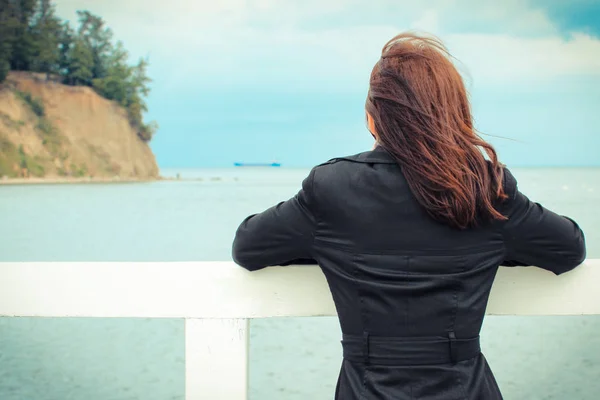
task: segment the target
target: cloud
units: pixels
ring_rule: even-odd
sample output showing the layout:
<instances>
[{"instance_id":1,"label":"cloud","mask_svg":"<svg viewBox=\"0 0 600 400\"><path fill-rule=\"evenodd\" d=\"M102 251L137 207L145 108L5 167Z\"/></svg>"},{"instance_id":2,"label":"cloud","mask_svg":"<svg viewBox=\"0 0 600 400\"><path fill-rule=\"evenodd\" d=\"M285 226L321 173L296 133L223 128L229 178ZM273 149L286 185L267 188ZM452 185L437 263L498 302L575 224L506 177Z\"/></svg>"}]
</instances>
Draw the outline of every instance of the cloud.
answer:
<instances>
[{"instance_id":1,"label":"cloud","mask_svg":"<svg viewBox=\"0 0 600 400\"><path fill-rule=\"evenodd\" d=\"M600 2L597 0L572 0L568 1L560 0L528 0L529 7L537 9L543 12L554 24L558 28L563 32L568 33L574 31L584 32L597 37L600 37Z\"/></svg>"},{"instance_id":2,"label":"cloud","mask_svg":"<svg viewBox=\"0 0 600 400\"><path fill-rule=\"evenodd\" d=\"M542 84L566 76L588 75L593 76L600 74L600 40L588 34L575 31L567 39L544 10L521 0L507 0L502 2L433 0L425 3L391 0L310 0L300 1L248 0L196 1L186 0L139 0L94 2L83 0L60 2L59 12L69 14L76 8L88 8L104 17L134 55L150 53L152 63L161 69L161 84L167 89L258 87L282 90L335 91L357 91L365 88L370 70L379 57L381 47L392 36L408 28L430 31L441 36L455 56L461 61L460 66L476 85L494 86L525 82Z\"/></svg>"},{"instance_id":3,"label":"cloud","mask_svg":"<svg viewBox=\"0 0 600 400\"><path fill-rule=\"evenodd\" d=\"M469 71L469 75L477 82L485 82L496 85L509 83L520 84L524 83L535 84L542 84L564 77L593 76L600 78L600 41L586 34L574 34L571 39L565 40L557 36L538 38L522 38L499 34L459 34L447 36L446 41L453 54L461 61L461 65Z\"/></svg>"},{"instance_id":4,"label":"cloud","mask_svg":"<svg viewBox=\"0 0 600 400\"><path fill-rule=\"evenodd\" d=\"M524 0L505 0L498 2L475 0L463 0L459 1L445 0L438 0L432 2L428 2L426 10L421 10L417 18L413 19L411 26L416 29L429 30L436 34L463 33L507 34L522 37L553 35L559 31L543 10L531 7Z\"/></svg>"}]
</instances>

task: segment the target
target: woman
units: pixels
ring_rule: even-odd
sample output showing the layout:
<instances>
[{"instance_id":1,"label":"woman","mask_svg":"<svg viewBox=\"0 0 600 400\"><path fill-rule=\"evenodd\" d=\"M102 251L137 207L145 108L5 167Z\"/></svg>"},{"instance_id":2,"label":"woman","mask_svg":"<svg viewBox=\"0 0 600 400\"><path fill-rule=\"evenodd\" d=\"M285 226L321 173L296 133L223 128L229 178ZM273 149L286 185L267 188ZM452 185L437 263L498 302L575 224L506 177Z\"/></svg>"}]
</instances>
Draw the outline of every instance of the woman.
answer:
<instances>
[{"instance_id":1,"label":"woman","mask_svg":"<svg viewBox=\"0 0 600 400\"><path fill-rule=\"evenodd\" d=\"M317 262L325 274L335 302L343 334L343 361L336 390L336 399L440 399L502 399L499 388L480 349L479 335L491 286L499 266L538 266L559 275L576 267L585 259L585 237L576 223L533 203L517 189L516 179L500 163L493 148L475 133L464 83L441 43L434 39L403 33L387 43L371 75L366 107L368 128L377 142L373 150L352 156L336 158L313 169L294 198L246 219L238 229L233 246L233 260L250 271L268 266Z\"/></svg>"}]
</instances>

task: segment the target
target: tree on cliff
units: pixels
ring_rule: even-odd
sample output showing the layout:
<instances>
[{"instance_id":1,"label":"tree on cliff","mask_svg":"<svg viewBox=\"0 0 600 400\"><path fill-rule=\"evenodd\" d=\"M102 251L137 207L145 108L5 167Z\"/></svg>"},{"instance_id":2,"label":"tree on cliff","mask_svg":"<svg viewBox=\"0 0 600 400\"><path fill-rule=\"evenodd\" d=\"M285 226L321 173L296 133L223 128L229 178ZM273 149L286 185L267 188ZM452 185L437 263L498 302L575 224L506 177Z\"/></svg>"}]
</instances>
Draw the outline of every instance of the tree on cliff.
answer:
<instances>
[{"instance_id":1,"label":"tree on cliff","mask_svg":"<svg viewBox=\"0 0 600 400\"><path fill-rule=\"evenodd\" d=\"M12 55L13 26L16 22L11 11L12 6L10 0L0 0L0 82L4 81L11 67L10 63Z\"/></svg>"},{"instance_id":2,"label":"tree on cliff","mask_svg":"<svg viewBox=\"0 0 600 400\"><path fill-rule=\"evenodd\" d=\"M56 72L55 68L58 60L58 35L61 29L60 21L54 14L54 6L50 0L0 0L0 28L1 48L0 62L9 63L11 69L16 70L43 72Z\"/></svg>"},{"instance_id":3,"label":"tree on cliff","mask_svg":"<svg viewBox=\"0 0 600 400\"><path fill-rule=\"evenodd\" d=\"M68 22L62 22L55 14L55 8L52 0L0 0L0 83L4 81L9 69L60 75L65 84L90 86L101 95L118 103L126 109L132 126L138 131L138 136L145 141L150 140L157 129L155 121L146 125L143 121L143 115L147 110L145 99L149 93L149 85L151 81L147 75L148 59L143 58L133 65L128 64L129 55L120 41L113 45L113 33L102 18L87 11L77 11L79 26L74 31Z\"/></svg>"},{"instance_id":4,"label":"tree on cliff","mask_svg":"<svg viewBox=\"0 0 600 400\"><path fill-rule=\"evenodd\" d=\"M93 15L88 11L77 11L79 22L78 37L84 40L92 55L93 60L92 73L92 79L96 79L106 77L108 72L112 47L112 41L113 33L111 29L105 26L105 22L101 17Z\"/></svg>"},{"instance_id":5,"label":"tree on cliff","mask_svg":"<svg viewBox=\"0 0 600 400\"><path fill-rule=\"evenodd\" d=\"M150 140L156 129L156 124L147 125L143 124L143 113L147 111L147 107L143 99L147 96L150 90L148 85L151 81L146 72L149 63L147 59L140 59L136 65L132 66L127 65L127 60L129 56L122 43L118 42L107 59L107 67L105 77L93 79L93 87L103 96L117 102L127 109L129 118L131 123L138 131L139 136L145 140Z\"/></svg>"},{"instance_id":6,"label":"tree on cliff","mask_svg":"<svg viewBox=\"0 0 600 400\"><path fill-rule=\"evenodd\" d=\"M73 30L68 23L69 22L64 22L61 27L61 31L59 32L58 41L59 54L58 63L58 70L60 75L66 78L69 70L69 66L71 62L71 52L72 48L75 44L75 34Z\"/></svg>"},{"instance_id":7,"label":"tree on cliff","mask_svg":"<svg viewBox=\"0 0 600 400\"><path fill-rule=\"evenodd\" d=\"M55 16L54 6L50 0L40 0L31 22L31 31L34 42L35 55L31 61L31 69L39 72L54 73L59 73L59 68L58 62L60 55L59 43L61 34L63 27L59 18Z\"/></svg>"},{"instance_id":8,"label":"tree on cliff","mask_svg":"<svg viewBox=\"0 0 600 400\"><path fill-rule=\"evenodd\" d=\"M2 43L2 56L5 57L4 62L9 61L10 69L19 70L29 70L31 60L34 55L34 39L32 33L29 28L29 22L35 11L36 0L0 0L0 26L2 31L0 36Z\"/></svg>"},{"instance_id":9,"label":"tree on cliff","mask_svg":"<svg viewBox=\"0 0 600 400\"><path fill-rule=\"evenodd\" d=\"M6 38L8 38L10 34L9 23L9 16L6 10L6 4L7 0L0 0L0 82L4 81L10 69L11 51L12 47Z\"/></svg>"},{"instance_id":10,"label":"tree on cliff","mask_svg":"<svg viewBox=\"0 0 600 400\"><path fill-rule=\"evenodd\" d=\"M68 54L68 60L66 66L66 71L65 78L67 84L74 85L83 85L90 86L93 78L93 56L91 51L84 41L80 38L76 38Z\"/></svg>"}]
</instances>

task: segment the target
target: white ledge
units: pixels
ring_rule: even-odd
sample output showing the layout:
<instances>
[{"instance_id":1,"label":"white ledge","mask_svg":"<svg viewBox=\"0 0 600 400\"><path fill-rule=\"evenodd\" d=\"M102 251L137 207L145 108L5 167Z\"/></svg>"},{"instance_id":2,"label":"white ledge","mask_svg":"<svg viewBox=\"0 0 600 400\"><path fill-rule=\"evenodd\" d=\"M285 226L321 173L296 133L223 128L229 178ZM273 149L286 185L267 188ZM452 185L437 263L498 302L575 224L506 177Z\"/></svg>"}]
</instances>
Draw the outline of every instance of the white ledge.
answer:
<instances>
[{"instance_id":1,"label":"white ledge","mask_svg":"<svg viewBox=\"0 0 600 400\"><path fill-rule=\"evenodd\" d=\"M133 317L166 318L255 318L301 316L332 316L336 314L332 299L323 274L317 266L298 266L274 267L255 272L248 272L231 262L167 262L145 263L116 262L102 263L24 263L0 263L0 316L69 317ZM600 293L597 289L600 278L600 259L586 261L583 265L568 273L558 276L535 267L501 268L494 284L487 311L490 315L587 315L600 314Z\"/></svg>"}]
</instances>

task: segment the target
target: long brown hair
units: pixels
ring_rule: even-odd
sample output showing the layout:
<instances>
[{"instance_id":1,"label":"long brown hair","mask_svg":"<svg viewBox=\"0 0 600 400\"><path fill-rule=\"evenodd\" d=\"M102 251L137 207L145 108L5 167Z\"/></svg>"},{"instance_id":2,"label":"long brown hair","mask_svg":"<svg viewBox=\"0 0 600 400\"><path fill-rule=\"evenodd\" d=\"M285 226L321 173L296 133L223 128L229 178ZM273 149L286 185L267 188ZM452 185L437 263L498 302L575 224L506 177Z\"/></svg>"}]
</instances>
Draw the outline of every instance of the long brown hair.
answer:
<instances>
[{"instance_id":1,"label":"long brown hair","mask_svg":"<svg viewBox=\"0 0 600 400\"><path fill-rule=\"evenodd\" d=\"M393 156L401 167L408 183L417 200L434 219L461 229L474 226L483 221L507 219L494 208L498 201L506 198L502 185L503 171L494 148L480 137L474 130L468 97L462 78L450 59L450 55L444 45L437 38L405 33L392 38L383 48L381 58L373 69L370 80L370 88L366 103L366 111L373 118L375 130L381 146Z\"/></svg>"}]
</instances>

